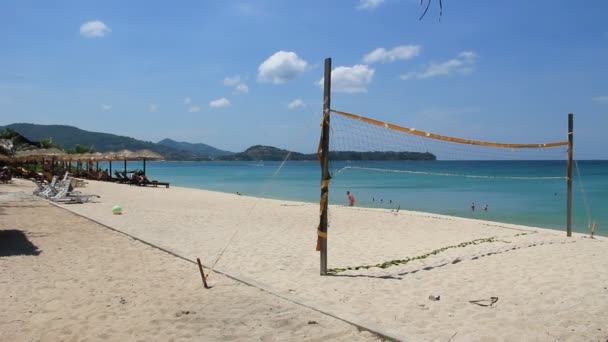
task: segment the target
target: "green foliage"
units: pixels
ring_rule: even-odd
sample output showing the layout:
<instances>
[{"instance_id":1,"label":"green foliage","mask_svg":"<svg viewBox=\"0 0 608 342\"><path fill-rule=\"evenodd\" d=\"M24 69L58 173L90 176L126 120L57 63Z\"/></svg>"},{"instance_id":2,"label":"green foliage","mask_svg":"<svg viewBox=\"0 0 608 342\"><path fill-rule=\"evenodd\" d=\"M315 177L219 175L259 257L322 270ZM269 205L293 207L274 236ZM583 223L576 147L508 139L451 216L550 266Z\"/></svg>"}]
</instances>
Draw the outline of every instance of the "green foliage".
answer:
<instances>
[{"instance_id":1,"label":"green foliage","mask_svg":"<svg viewBox=\"0 0 608 342\"><path fill-rule=\"evenodd\" d=\"M69 149L68 148L67 153L72 154L93 153L96 152L94 148L90 146L77 144L73 149Z\"/></svg>"},{"instance_id":2,"label":"green foliage","mask_svg":"<svg viewBox=\"0 0 608 342\"><path fill-rule=\"evenodd\" d=\"M40 147L46 149L56 147L56 148L60 148L62 147L54 143L52 137L48 137L48 138L39 141L39 143Z\"/></svg>"},{"instance_id":3,"label":"green foliage","mask_svg":"<svg viewBox=\"0 0 608 342\"><path fill-rule=\"evenodd\" d=\"M14 130L10 128L5 128L1 131L0 132L0 139L12 139L18 136L18 133Z\"/></svg>"}]
</instances>

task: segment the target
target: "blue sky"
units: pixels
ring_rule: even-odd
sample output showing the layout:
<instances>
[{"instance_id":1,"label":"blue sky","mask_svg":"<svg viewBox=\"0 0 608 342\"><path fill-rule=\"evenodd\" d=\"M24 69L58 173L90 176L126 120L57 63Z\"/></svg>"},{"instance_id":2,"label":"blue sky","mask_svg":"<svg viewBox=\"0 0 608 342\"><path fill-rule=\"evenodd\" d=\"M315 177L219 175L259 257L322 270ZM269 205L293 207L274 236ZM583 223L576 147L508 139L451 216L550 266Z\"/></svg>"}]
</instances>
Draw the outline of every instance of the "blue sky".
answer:
<instances>
[{"instance_id":1,"label":"blue sky","mask_svg":"<svg viewBox=\"0 0 608 342\"><path fill-rule=\"evenodd\" d=\"M305 152L314 152L318 140L322 93L318 83L322 79L324 58L332 57L334 65L332 107L419 129L473 139L526 143L565 140L568 112L575 113L575 156L580 159L608 159L608 113L608 19L608 1L523 0L503 1L444 1L443 15L439 21L438 1L434 0L424 20L418 21L423 9L417 0L253 1L51 1L0 1L0 125L18 122L73 125L83 129L130 136L155 142L166 137L181 141L202 142L225 150L239 151L258 143Z\"/></svg>"}]
</instances>

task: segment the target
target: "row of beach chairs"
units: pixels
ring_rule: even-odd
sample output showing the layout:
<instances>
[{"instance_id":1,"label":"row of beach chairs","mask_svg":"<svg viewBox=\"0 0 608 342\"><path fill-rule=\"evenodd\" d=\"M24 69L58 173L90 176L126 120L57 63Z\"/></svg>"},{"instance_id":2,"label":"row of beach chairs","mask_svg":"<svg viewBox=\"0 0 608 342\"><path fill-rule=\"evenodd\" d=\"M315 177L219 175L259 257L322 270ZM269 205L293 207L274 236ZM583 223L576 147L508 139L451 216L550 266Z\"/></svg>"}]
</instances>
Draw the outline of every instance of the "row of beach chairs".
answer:
<instances>
[{"instance_id":1,"label":"row of beach chairs","mask_svg":"<svg viewBox=\"0 0 608 342\"><path fill-rule=\"evenodd\" d=\"M156 180L149 180L143 172L139 171L133 172L133 174L129 177L125 172L121 172L115 171L116 178L112 179L120 183L142 186L154 186L152 187L164 186L169 189L170 183L166 182L160 182Z\"/></svg>"},{"instance_id":2,"label":"row of beach chairs","mask_svg":"<svg viewBox=\"0 0 608 342\"><path fill-rule=\"evenodd\" d=\"M69 203L83 203L88 202L95 198L99 198L99 195L89 194L85 194L79 191L74 191L74 188L80 185L78 179L69 176L67 171L63 178L60 181L57 176L53 176L52 180L47 185L39 181L33 180L37 187L33 193L38 196L54 202Z\"/></svg>"}]
</instances>

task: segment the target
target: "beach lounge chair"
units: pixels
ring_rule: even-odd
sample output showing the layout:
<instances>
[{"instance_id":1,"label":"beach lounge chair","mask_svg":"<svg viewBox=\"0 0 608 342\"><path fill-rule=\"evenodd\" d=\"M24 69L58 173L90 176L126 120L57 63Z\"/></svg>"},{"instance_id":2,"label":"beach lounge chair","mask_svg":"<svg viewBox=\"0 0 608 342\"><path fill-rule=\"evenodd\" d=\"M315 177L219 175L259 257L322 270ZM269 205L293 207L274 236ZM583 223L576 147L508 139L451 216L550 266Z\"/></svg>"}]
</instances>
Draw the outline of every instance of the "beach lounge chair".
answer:
<instances>
[{"instance_id":1,"label":"beach lounge chair","mask_svg":"<svg viewBox=\"0 0 608 342\"><path fill-rule=\"evenodd\" d=\"M51 196L54 196L57 192L56 186L60 187L64 185L61 182L58 186L58 181L56 176L53 176L53 177L48 185L44 186L41 182L34 180L38 187L35 191L34 189L34 194L44 198L47 198Z\"/></svg>"},{"instance_id":2,"label":"beach lounge chair","mask_svg":"<svg viewBox=\"0 0 608 342\"><path fill-rule=\"evenodd\" d=\"M57 193L52 196L49 196L48 199L54 202L73 203L84 203L89 201L93 198L99 198L99 195L89 194L85 194L75 191L70 191L70 186L66 186L68 187L64 187L57 191Z\"/></svg>"},{"instance_id":3,"label":"beach lounge chair","mask_svg":"<svg viewBox=\"0 0 608 342\"><path fill-rule=\"evenodd\" d=\"M38 195L47 188L40 182L36 180L32 180L37 187L33 192L34 195Z\"/></svg>"},{"instance_id":4,"label":"beach lounge chair","mask_svg":"<svg viewBox=\"0 0 608 342\"><path fill-rule=\"evenodd\" d=\"M146 175L142 173L140 174L134 174L133 178L134 180L134 184L142 186L154 186L152 187L164 186L167 188L169 188L170 183L166 182L160 182L156 180L150 180L145 176Z\"/></svg>"},{"instance_id":5,"label":"beach lounge chair","mask_svg":"<svg viewBox=\"0 0 608 342\"><path fill-rule=\"evenodd\" d=\"M150 181L148 180L141 184L143 186L154 186L152 187L164 186L167 188L169 188L170 184L169 182L161 182L154 180Z\"/></svg>"},{"instance_id":6,"label":"beach lounge chair","mask_svg":"<svg viewBox=\"0 0 608 342\"><path fill-rule=\"evenodd\" d=\"M120 183L131 183L131 181L125 174L118 171L115 171L114 173L116 177L114 180L119 182Z\"/></svg>"}]
</instances>

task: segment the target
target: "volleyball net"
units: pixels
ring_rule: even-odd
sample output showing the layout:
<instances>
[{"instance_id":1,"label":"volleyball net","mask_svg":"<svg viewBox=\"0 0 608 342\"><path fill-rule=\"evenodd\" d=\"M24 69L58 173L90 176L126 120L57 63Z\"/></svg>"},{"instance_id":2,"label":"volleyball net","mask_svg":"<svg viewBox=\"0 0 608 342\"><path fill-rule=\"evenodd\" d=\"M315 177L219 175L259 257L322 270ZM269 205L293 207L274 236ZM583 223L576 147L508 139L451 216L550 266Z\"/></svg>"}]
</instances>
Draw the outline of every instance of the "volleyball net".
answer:
<instances>
[{"instance_id":1,"label":"volleyball net","mask_svg":"<svg viewBox=\"0 0 608 342\"><path fill-rule=\"evenodd\" d=\"M572 210L572 192L573 114L568 114L568 130L554 133L557 138L548 141L516 143L463 138L417 129L331 108L331 58L326 58L325 63L323 113L318 153L322 174L321 180L320 219L317 231L317 250L321 252L321 275L327 274L328 203L332 203L389 209L395 211L404 209L536 226L547 226L546 220L557 220L548 223L556 228L566 226L567 236L571 236Z\"/></svg>"},{"instance_id":2,"label":"volleyball net","mask_svg":"<svg viewBox=\"0 0 608 342\"><path fill-rule=\"evenodd\" d=\"M357 206L385 208L395 210L400 208L412 210L501 221L512 222L512 216L519 216L523 221L517 223L543 226L542 218L549 215L543 212L547 203L536 203L549 199L555 211L564 212L566 189L566 161L568 157L568 140L530 143L511 143L476 140L443 135L385 122L360 115L331 109L331 120L328 165L332 179L332 203L346 203L346 190L355 194ZM472 216L476 208L491 213L485 216ZM563 227L564 220L554 216L555 225Z\"/></svg>"},{"instance_id":3,"label":"volleyball net","mask_svg":"<svg viewBox=\"0 0 608 342\"><path fill-rule=\"evenodd\" d=\"M335 204L348 205L347 190L355 196L357 207L380 208L396 211L403 209L487 220L553 228L562 228L565 224L567 181L568 140L526 143L520 143L485 141L444 135L386 122L360 115L332 109L329 132L328 167L331 180L331 194L325 200ZM560 135L568 137L565 130Z\"/></svg>"}]
</instances>

